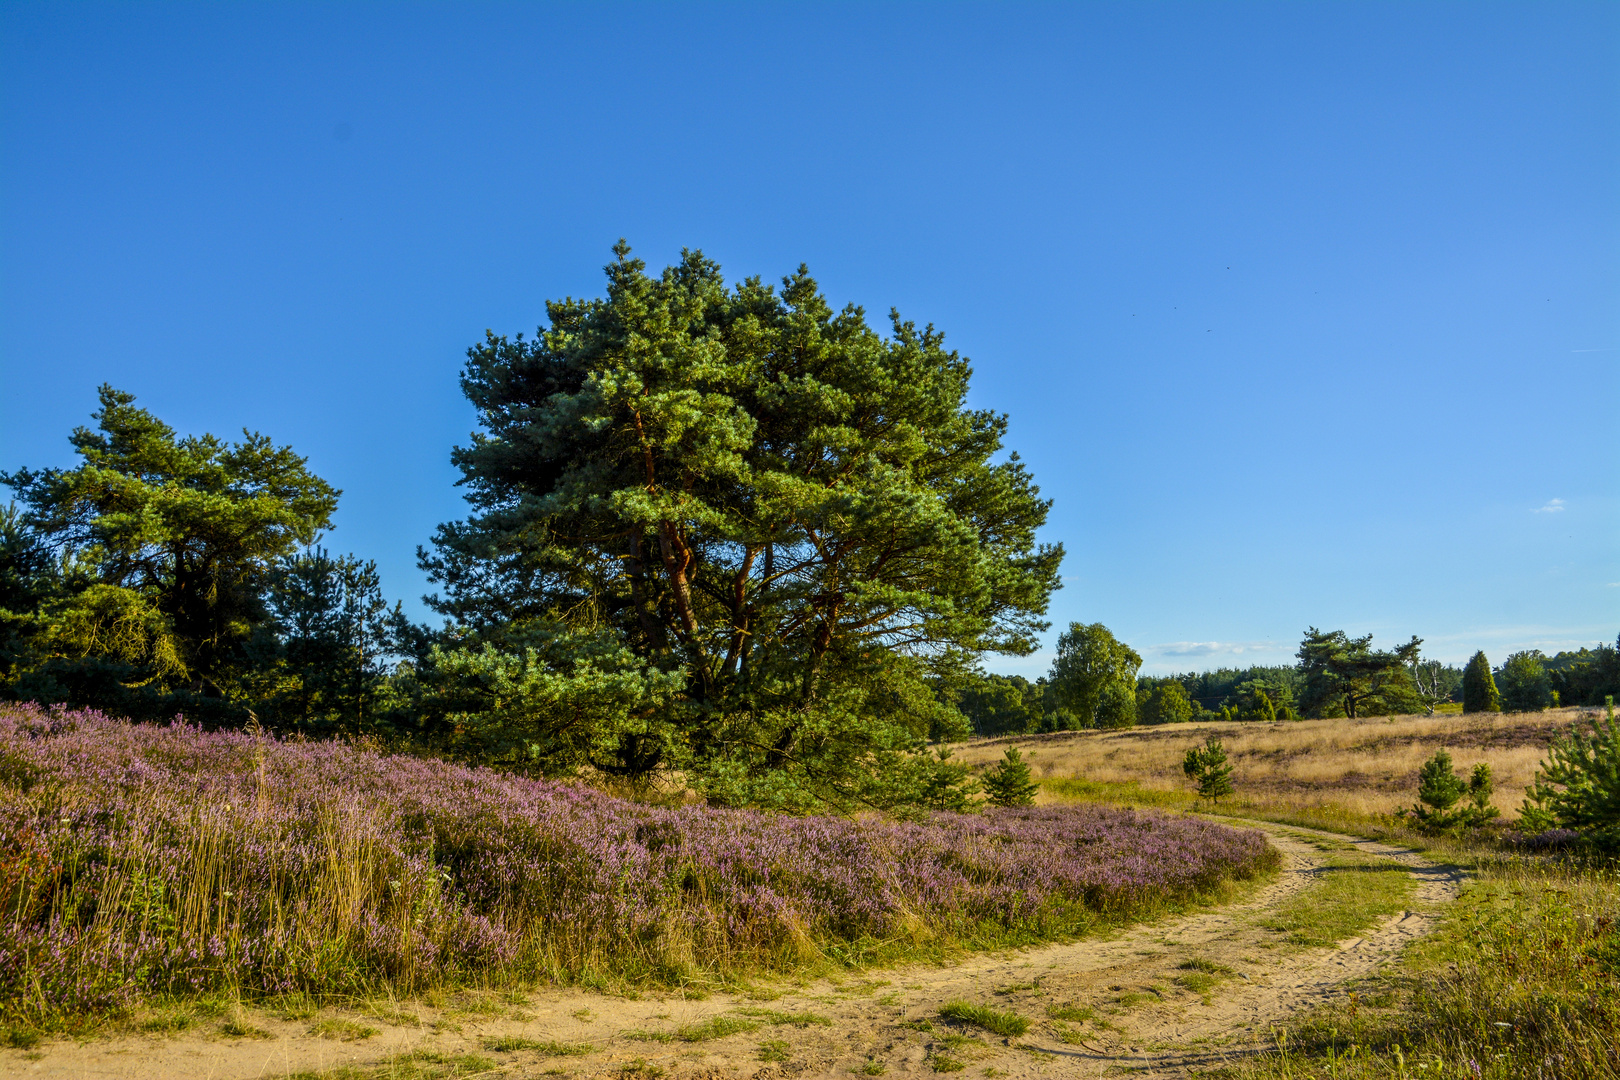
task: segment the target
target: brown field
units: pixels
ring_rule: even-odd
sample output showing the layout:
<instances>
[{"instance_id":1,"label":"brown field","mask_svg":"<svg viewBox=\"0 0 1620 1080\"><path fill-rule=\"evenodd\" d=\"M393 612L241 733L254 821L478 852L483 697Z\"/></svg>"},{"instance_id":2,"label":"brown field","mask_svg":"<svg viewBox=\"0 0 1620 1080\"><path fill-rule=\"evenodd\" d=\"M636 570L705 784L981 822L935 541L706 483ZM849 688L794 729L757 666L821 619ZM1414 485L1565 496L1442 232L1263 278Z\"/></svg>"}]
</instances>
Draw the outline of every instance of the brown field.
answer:
<instances>
[{"instance_id":1,"label":"brown field","mask_svg":"<svg viewBox=\"0 0 1620 1080\"><path fill-rule=\"evenodd\" d=\"M1238 800L1281 809L1329 808L1356 818L1384 815L1415 802L1419 768L1437 749L1447 749L1464 776L1480 760L1491 764L1496 792L1494 802L1506 820L1513 819L1553 735L1567 731L1591 709L1566 708L1534 713L1371 717L1352 721L1342 718L1273 723L1189 723L1109 731L1083 731L974 740L957 747L956 760L979 767L999 759L1007 746L1019 746L1044 789L1040 801L1061 801L1078 793L1052 781L1080 781L1091 785L1126 786L1149 802L1191 801L1191 787L1180 769L1184 753L1212 733L1221 737L1233 767Z\"/></svg>"}]
</instances>

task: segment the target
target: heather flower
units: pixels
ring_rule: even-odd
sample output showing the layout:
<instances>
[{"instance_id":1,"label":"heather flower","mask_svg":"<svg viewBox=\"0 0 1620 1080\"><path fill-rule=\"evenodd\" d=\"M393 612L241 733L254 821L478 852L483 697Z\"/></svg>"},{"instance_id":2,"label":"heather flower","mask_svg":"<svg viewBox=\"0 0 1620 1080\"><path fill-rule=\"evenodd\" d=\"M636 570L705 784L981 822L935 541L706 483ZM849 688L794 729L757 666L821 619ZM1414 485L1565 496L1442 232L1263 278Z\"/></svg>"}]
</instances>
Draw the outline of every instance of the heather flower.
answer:
<instances>
[{"instance_id":1,"label":"heather flower","mask_svg":"<svg viewBox=\"0 0 1620 1080\"><path fill-rule=\"evenodd\" d=\"M280 742L262 735L129 723L91 712L0 705L0 758L13 781L0 792L0 996L12 1013L46 1000L65 1008L102 1009L154 992L239 987L247 992L352 991L386 982L403 991L498 970L533 979L607 970L631 976L786 967L841 943L995 928L1024 939L1068 933L1255 873L1277 858L1260 833L1184 818L1095 806L1009 808L905 823L878 818L792 817L704 807L657 808L617 799L584 787L324 742Z\"/></svg>"}]
</instances>

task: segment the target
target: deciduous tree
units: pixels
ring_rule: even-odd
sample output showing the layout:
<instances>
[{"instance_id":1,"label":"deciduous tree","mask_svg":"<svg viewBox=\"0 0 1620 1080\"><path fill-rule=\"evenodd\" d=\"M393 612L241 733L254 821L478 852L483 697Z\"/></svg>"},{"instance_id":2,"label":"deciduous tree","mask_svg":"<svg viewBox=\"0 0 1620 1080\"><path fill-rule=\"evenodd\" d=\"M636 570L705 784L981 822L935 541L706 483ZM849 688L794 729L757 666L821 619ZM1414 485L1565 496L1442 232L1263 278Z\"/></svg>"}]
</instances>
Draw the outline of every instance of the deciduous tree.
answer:
<instances>
[{"instance_id":1,"label":"deciduous tree","mask_svg":"<svg viewBox=\"0 0 1620 1080\"><path fill-rule=\"evenodd\" d=\"M1087 625L1075 622L1060 636L1050 678L1058 703L1073 714L1083 727L1110 728L1131 727L1136 721L1136 676L1142 662L1140 655L1115 637L1106 627L1099 623Z\"/></svg>"},{"instance_id":2,"label":"deciduous tree","mask_svg":"<svg viewBox=\"0 0 1620 1080\"><path fill-rule=\"evenodd\" d=\"M1545 657L1538 649L1511 654L1496 675L1495 681L1500 690L1500 706L1503 711L1514 712L1540 711L1551 704L1551 686L1544 664Z\"/></svg>"}]
</instances>

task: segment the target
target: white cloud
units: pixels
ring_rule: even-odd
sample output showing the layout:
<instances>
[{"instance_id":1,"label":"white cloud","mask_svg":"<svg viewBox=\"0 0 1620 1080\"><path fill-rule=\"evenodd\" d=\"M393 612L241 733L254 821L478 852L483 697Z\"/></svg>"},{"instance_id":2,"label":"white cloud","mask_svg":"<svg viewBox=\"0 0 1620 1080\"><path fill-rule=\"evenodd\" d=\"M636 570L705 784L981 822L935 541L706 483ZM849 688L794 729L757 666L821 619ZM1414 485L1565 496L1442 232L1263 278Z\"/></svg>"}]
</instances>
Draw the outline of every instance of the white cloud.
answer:
<instances>
[{"instance_id":1,"label":"white cloud","mask_svg":"<svg viewBox=\"0 0 1620 1080\"><path fill-rule=\"evenodd\" d=\"M1565 508L1563 500L1559 498L1553 498L1541 507L1534 510L1535 513L1551 513L1562 512Z\"/></svg>"},{"instance_id":2,"label":"white cloud","mask_svg":"<svg viewBox=\"0 0 1620 1080\"><path fill-rule=\"evenodd\" d=\"M1287 651L1288 647L1271 642L1203 642L1188 641L1168 643L1150 646L1148 651L1156 655L1173 658L1198 658L1225 655L1239 656L1248 653L1259 653Z\"/></svg>"}]
</instances>

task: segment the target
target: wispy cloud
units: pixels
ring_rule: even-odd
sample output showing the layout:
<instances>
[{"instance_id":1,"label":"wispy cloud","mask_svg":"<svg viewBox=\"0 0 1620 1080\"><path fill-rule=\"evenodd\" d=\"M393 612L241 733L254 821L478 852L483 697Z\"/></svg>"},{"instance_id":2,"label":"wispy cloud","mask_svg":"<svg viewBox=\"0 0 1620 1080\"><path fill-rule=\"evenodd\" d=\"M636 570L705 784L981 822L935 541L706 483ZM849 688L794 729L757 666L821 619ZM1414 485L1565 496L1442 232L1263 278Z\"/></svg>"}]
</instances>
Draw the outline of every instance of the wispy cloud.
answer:
<instances>
[{"instance_id":1,"label":"wispy cloud","mask_svg":"<svg viewBox=\"0 0 1620 1080\"><path fill-rule=\"evenodd\" d=\"M1228 655L1237 656L1249 653L1261 653L1289 651L1290 647L1271 642L1229 642L1211 641L1207 642L1183 641L1150 646L1149 651L1153 654L1169 658L1203 658Z\"/></svg>"},{"instance_id":2,"label":"wispy cloud","mask_svg":"<svg viewBox=\"0 0 1620 1080\"><path fill-rule=\"evenodd\" d=\"M1562 499L1558 498L1553 498L1541 507L1534 510L1535 513L1555 513L1565 511L1565 505Z\"/></svg>"}]
</instances>

